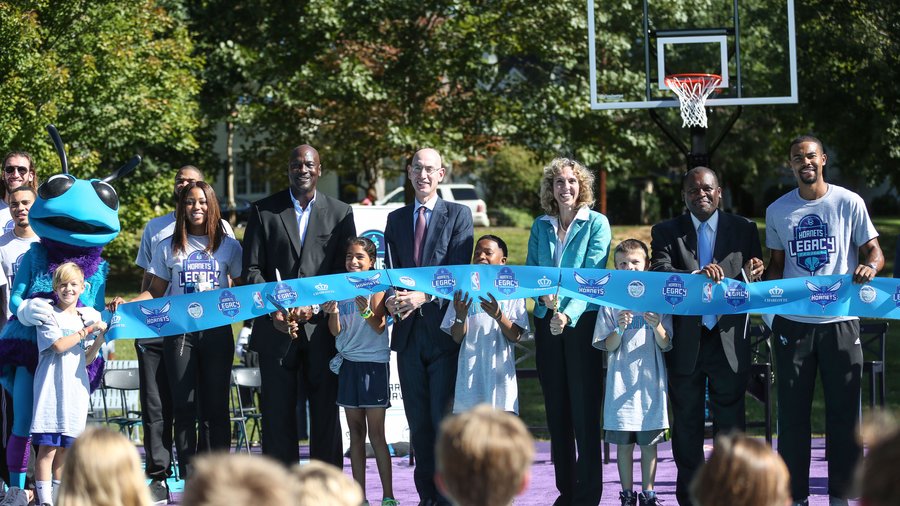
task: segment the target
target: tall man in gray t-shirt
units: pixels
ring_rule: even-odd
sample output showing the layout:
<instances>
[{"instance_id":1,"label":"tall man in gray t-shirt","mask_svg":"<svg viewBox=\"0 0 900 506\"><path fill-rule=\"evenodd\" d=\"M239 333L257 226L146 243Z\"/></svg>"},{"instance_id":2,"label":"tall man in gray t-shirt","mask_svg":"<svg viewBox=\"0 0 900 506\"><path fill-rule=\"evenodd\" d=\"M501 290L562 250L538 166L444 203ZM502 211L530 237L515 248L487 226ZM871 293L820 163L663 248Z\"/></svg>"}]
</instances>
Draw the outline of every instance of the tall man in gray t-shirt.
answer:
<instances>
[{"instance_id":1,"label":"tall man in gray t-shirt","mask_svg":"<svg viewBox=\"0 0 900 506\"><path fill-rule=\"evenodd\" d=\"M860 380L863 359L859 338L859 321L857 317L818 317L777 315L773 324L778 396L778 450L790 471L792 496L795 504L806 504L809 493L809 476L811 435L810 414L817 368L821 374L825 393L829 504L847 504L856 464L862 452L853 432L859 420ZM825 181L823 171L827 161L821 141L811 136L802 136L792 141L790 148L790 164L799 188L784 195L768 207L766 214L766 244L772 253L765 275L766 280L819 275L852 274L853 282L859 284L870 282L885 264L877 233L869 217L864 201L855 193Z\"/></svg>"}]
</instances>

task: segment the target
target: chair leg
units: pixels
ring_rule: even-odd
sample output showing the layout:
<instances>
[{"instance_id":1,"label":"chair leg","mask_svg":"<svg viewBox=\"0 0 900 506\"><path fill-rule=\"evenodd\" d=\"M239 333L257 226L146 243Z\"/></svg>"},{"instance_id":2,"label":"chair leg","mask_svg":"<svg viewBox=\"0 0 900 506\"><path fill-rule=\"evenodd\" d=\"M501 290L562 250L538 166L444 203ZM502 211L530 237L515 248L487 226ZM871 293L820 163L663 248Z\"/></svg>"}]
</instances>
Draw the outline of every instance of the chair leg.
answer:
<instances>
[{"instance_id":1,"label":"chair leg","mask_svg":"<svg viewBox=\"0 0 900 506\"><path fill-rule=\"evenodd\" d=\"M875 381L876 374L873 370L869 375L869 400L870 408L874 408L876 403L875 394L876 396L876 379Z\"/></svg>"}]
</instances>

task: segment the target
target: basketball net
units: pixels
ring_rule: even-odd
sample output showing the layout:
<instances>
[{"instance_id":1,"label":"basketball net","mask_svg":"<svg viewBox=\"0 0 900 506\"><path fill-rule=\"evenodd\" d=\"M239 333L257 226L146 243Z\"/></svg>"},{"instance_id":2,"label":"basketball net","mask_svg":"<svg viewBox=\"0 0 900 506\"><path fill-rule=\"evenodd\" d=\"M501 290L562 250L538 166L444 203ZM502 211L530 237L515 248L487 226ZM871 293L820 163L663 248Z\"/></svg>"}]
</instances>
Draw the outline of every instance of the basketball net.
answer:
<instances>
[{"instance_id":1,"label":"basketball net","mask_svg":"<svg viewBox=\"0 0 900 506\"><path fill-rule=\"evenodd\" d=\"M721 76L713 74L676 74L665 77L665 83L677 96L679 100L680 112L683 119L683 127L696 127L707 128L707 117L705 109L706 100L721 82Z\"/></svg>"}]
</instances>

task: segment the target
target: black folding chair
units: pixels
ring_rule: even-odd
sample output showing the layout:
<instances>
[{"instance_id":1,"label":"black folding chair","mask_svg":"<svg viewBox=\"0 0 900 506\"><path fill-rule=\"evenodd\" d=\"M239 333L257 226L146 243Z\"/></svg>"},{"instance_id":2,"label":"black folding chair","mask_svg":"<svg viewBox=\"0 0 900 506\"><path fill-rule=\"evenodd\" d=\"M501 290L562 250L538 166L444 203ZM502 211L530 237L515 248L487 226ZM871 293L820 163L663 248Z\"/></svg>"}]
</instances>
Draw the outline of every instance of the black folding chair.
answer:
<instances>
[{"instance_id":1,"label":"black folding chair","mask_svg":"<svg viewBox=\"0 0 900 506\"><path fill-rule=\"evenodd\" d=\"M860 323L860 339L864 358L863 369L863 375L868 375L867 383L869 395L869 407L875 407L877 403L881 407L885 407L886 393L885 368L886 346L886 335L889 327L887 322L880 322L869 321Z\"/></svg>"},{"instance_id":2,"label":"black folding chair","mask_svg":"<svg viewBox=\"0 0 900 506\"><path fill-rule=\"evenodd\" d=\"M101 394L103 401L103 408L104 418L107 425L115 425L119 431L128 435L129 439L133 439L136 428L142 424L141 409L129 409L128 400L128 392L138 392L140 383L140 378L137 367L127 369L107 369L104 373L101 388ZM110 415L108 395L117 395L122 414L114 416Z\"/></svg>"},{"instance_id":3,"label":"black folding chair","mask_svg":"<svg viewBox=\"0 0 900 506\"><path fill-rule=\"evenodd\" d=\"M771 446L772 440L772 401L773 397L772 393L773 381L772 351L770 338L772 334L771 330L763 324L750 325L747 337L750 341L752 357L751 356L750 377L746 391L749 396L759 402L764 410L763 419L755 421L747 420L746 428L761 427L765 429L766 440Z\"/></svg>"},{"instance_id":4,"label":"black folding chair","mask_svg":"<svg viewBox=\"0 0 900 506\"><path fill-rule=\"evenodd\" d=\"M235 450L245 449L250 454L250 443L254 435L261 438L261 423L262 415L259 409L256 399L260 393L261 385L261 378L259 368L238 367L232 370L231 404L232 408L231 421L234 425L237 436ZM252 422L252 429L248 435L247 424ZM245 399L250 402L245 404Z\"/></svg>"}]
</instances>

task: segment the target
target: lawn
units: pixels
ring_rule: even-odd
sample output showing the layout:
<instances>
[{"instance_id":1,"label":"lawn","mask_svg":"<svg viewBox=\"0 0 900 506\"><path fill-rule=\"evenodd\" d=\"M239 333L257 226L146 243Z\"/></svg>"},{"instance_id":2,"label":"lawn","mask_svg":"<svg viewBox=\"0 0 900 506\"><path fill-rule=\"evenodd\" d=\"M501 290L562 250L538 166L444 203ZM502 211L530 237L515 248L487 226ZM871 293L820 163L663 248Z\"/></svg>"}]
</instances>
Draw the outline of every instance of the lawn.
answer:
<instances>
[{"instance_id":1,"label":"lawn","mask_svg":"<svg viewBox=\"0 0 900 506\"><path fill-rule=\"evenodd\" d=\"M900 346L895 345L900 335L900 322L891 321L887 349L886 370L890 372L886 374L888 395L887 404L892 411L900 411L900 399L893 392L900 391L900 375L891 373L900 370ZM537 379L521 379L519 382L521 415L528 425L534 427L546 426L543 400ZM486 233L491 233L499 236L507 242L509 247L509 264L520 265L525 263L529 230L520 228L476 228L476 237ZM874 219L877 228L882 237L881 246L885 253L886 263L881 276L890 277L893 269L896 239L900 233L900 219L892 218ZM649 244L650 238L650 226L613 226L612 248L626 238L637 238ZM121 295L127 299L134 296L140 280L136 275L132 278L111 278L107 290L107 297ZM820 388L814 400L812 422L813 432L824 433L824 400ZM117 347L118 359L134 359L134 348L130 340L123 340ZM749 400L750 412L747 418L758 419L762 410ZM760 233L766 259L764 237L765 221L758 218ZM520 363L519 368L534 368L534 362L532 357ZM529 350L533 350L533 340L524 344ZM869 404L864 392L863 405ZM235 328L236 334L239 327L239 323Z\"/></svg>"}]
</instances>

